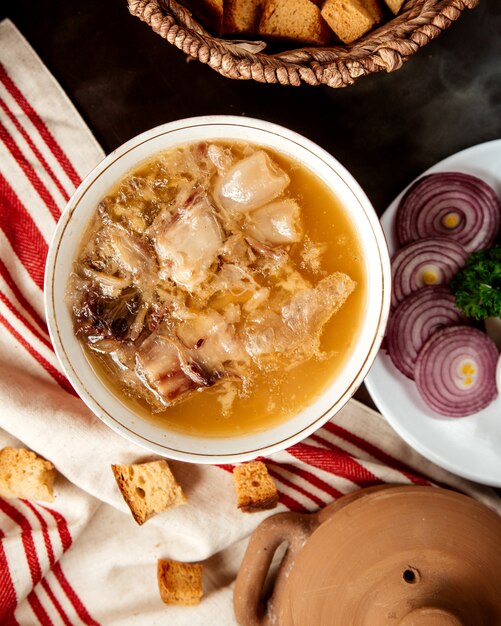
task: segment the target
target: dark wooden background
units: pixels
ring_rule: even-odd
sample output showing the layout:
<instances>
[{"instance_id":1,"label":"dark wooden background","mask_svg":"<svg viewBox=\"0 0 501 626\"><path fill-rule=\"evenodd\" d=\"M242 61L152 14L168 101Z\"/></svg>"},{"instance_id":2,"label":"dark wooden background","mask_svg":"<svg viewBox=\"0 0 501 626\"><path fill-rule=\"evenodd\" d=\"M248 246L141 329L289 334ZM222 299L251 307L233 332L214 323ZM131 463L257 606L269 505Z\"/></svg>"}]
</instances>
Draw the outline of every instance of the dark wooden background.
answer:
<instances>
[{"instance_id":1,"label":"dark wooden background","mask_svg":"<svg viewBox=\"0 0 501 626\"><path fill-rule=\"evenodd\" d=\"M171 120L205 114L229 114L256 117L279 123L303 134L329 151L349 169L364 189L380 214L405 185L434 163L466 147L501 137L501 0L481 0L477 9L465 11L457 22L414 56L398 71L390 74L381 73L360 79L354 86L342 89L303 86L298 88L227 79L196 61L187 61L183 53L152 32L146 25L130 15L125 0L13 0L0 10L0 17L10 17L60 83L107 153L140 132ZM370 403L363 388L356 397Z\"/></svg>"}]
</instances>

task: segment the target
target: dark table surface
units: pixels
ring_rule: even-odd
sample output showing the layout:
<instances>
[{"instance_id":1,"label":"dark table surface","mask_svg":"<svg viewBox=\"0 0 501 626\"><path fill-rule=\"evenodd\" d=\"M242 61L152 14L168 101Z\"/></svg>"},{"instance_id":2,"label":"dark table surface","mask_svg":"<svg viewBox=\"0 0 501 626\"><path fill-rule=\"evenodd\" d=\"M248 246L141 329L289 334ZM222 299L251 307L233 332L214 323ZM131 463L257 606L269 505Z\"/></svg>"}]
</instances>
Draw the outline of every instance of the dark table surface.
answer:
<instances>
[{"instance_id":1,"label":"dark table surface","mask_svg":"<svg viewBox=\"0 0 501 626\"><path fill-rule=\"evenodd\" d=\"M464 11L458 21L415 55L396 72L375 74L361 79L354 85L343 89L304 86L297 88L226 79L198 61L188 61L183 53L155 34L148 26L129 14L125 0L87 0L80 2L65 0L14 0L0 10L0 17L10 17L62 86L107 153L140 132L171 120L204 114L232 114L261 118L289 127L321 145L346 166L365 190L379 215L409 181L436 162L466 147L501 137L501 0L481 0L477 9ZM368 394L361 388L356 397L370 404Z\"/></svg>"}]
</instances>

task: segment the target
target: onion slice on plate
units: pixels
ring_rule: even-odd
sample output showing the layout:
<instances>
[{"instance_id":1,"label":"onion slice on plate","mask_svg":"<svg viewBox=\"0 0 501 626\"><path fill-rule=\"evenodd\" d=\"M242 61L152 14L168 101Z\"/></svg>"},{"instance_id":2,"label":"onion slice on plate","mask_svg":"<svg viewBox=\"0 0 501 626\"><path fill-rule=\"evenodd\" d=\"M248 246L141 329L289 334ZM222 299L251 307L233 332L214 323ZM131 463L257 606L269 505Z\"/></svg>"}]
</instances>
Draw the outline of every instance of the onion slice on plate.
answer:
<instances>
[{"instance_id":1,"label":"onion slice on plate","mask_svg":"<svg viewBox=\"0 0 501 626\"><path fill-rule=\"evenodd\" d=\"M423 345L435 331L448 326L467 324L467 319L463 312L456 308L453 294L444 286L428 286L417 290L402 301L394 311L389 321L386 334L388 352L395 366L408 378L414 379L414 370L417 357Z\"/></svg>"},{"instance_id":2,"label":"onion slice on plate","mask_svg":"<svg viewBox=\"0 0 501 626\"><path fill-rule=\"evenodd\" d=\"M453 240L441 237L435 237L413 242L397 251L392 258L392 306L394 307L411 293L424 286L433 285L447 284L452 277L464 264L468 256L467 251L459 244Z\"/></svg>"},{"instance_id":3,"label":"onion slice on plate","mask_svg":"<svg viewBox=\"0 0 501 626\"><path fill-rule=\"evenodd\" d=\"M417 387L423 399L430 408L440 414L451 417L461 417L475 413L486 407L497 397L496 372L498 353L494 343L482 332L477 329L465 326L455 326L436 331L423 346L418 356L414 373Z\"/></svg>"},{"instance_id":4,"label":"onion slice on plate","mask_svg":"<svg viewBox=\"0 0 501 626\"><path fill-rule=\"evenodd\" d=\"M462 245L470 253L474 251L490 247L494 242L500 225L501 203L494 190L483 180L469 174L458 172L441 172L424 176L411 185L402 198L398 206L396 220L397 237L401 246L420 239L439 236L450 237Z\"/></svg>"}]
</instances>

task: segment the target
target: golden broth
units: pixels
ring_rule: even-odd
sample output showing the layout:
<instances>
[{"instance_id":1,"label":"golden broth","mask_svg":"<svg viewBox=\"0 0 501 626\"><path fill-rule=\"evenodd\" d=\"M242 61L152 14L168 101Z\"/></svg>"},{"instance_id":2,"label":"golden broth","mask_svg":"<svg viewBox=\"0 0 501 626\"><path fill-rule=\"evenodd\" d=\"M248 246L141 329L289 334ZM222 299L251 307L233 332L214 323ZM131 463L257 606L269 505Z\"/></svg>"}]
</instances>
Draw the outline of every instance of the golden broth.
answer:
<instances>
[{"instance_id":1,"label":"golden broth","mask_svg":"<svg viewBox=\"0 0 501 626\"><path fill-rule=\"evenodd\" d=\"M87 348L86 352L90 362L98 374L120 400L136 413L158 425L188 434L207 437L236 436L264 430L284 420L303 409L319 396L343 367L359 332L366 297L366 282L363 258L356 232L339 200L321 180L304 166L266 148L266 152L290 175L289 195L301 204L304 232L314 243L327 243L327 250L321 257L322 275L301 268L300 273L315 285L324 275L337 271L347 273L358 285L341 308L325 325L321 339L321 348L327 357L321 359L313 358L287 371L259 373L253 385L253 392L247 397L236 396L229 414L223 415L217 386L196 391L185 400L160 412L152 412L146 401L128 397L117 384L110 368L103 357ZM292 251L290 255L300 269L301 259ZM134 171L138 174L148 168L146 163Z\"/></svg>"}]
</instances>

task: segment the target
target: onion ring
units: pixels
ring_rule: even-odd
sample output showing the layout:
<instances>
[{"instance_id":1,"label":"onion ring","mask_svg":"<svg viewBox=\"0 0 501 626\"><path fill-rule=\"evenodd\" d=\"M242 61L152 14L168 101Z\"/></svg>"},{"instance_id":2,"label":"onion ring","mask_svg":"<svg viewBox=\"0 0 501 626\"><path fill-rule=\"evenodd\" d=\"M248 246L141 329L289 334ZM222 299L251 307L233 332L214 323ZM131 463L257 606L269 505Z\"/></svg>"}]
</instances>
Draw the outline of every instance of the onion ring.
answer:
<instances>
[{"instance_id":1,"label":"onion ring","mask_svg":"<svg viewBox=\"0 0 501 626\"><path fill-rule=\"evenodd\" d=\"M501 214L501 203L494 190L483 180L469 174L458 172L441 172L422 177L412 184L402 198L397 209L396 222L397 237L401 246L423 238L436 237L448 237L460 243L469 253L490 247L494 242L500 226Z\"/></svg>"},{"instance_id":2,"label":"onion ring","mask_svg":"<svg viewBox=\"0 0 501 626\"><path fill-rule=\"evenodd\" d=\"M392 306L394 307L411 293L424 286L431 285L447 284L452 277L464 264L468 256L467 251L454 240L442 237L436 237L413 242L398 250L392 258Z\"/></svg>"},{"instance_id":3,"label":"onion ring","mask_svg":"<svg viewBox=\"0 0 501 626\"><path fill-rule=\"evenodd\" d=\"M495 345L489 337L477 329L465 326L456 326L443 329L434 333L423 346L418 356L414 373L417 388L426 404L437 413L451 417L462 417L476 413L490 404L498 395L496 383L496 368L499 355Z\"/></svg>"},{"instance_id":4,"label":"onion ring","mask_svg":"<svg viewBox=\"0 0 501 626\"><path fill-rule=\"evenodd\" d=\"M467 324L468 320L462 311L456 308L453 294L444 286L428 286L415 291L401 302L395 310L389 321L386 335L388 352L394 364L404 375L413 380L416 360L419 352L424 344L434 332L442 328L455 325Z\"/></svg>"}]
</instances>

